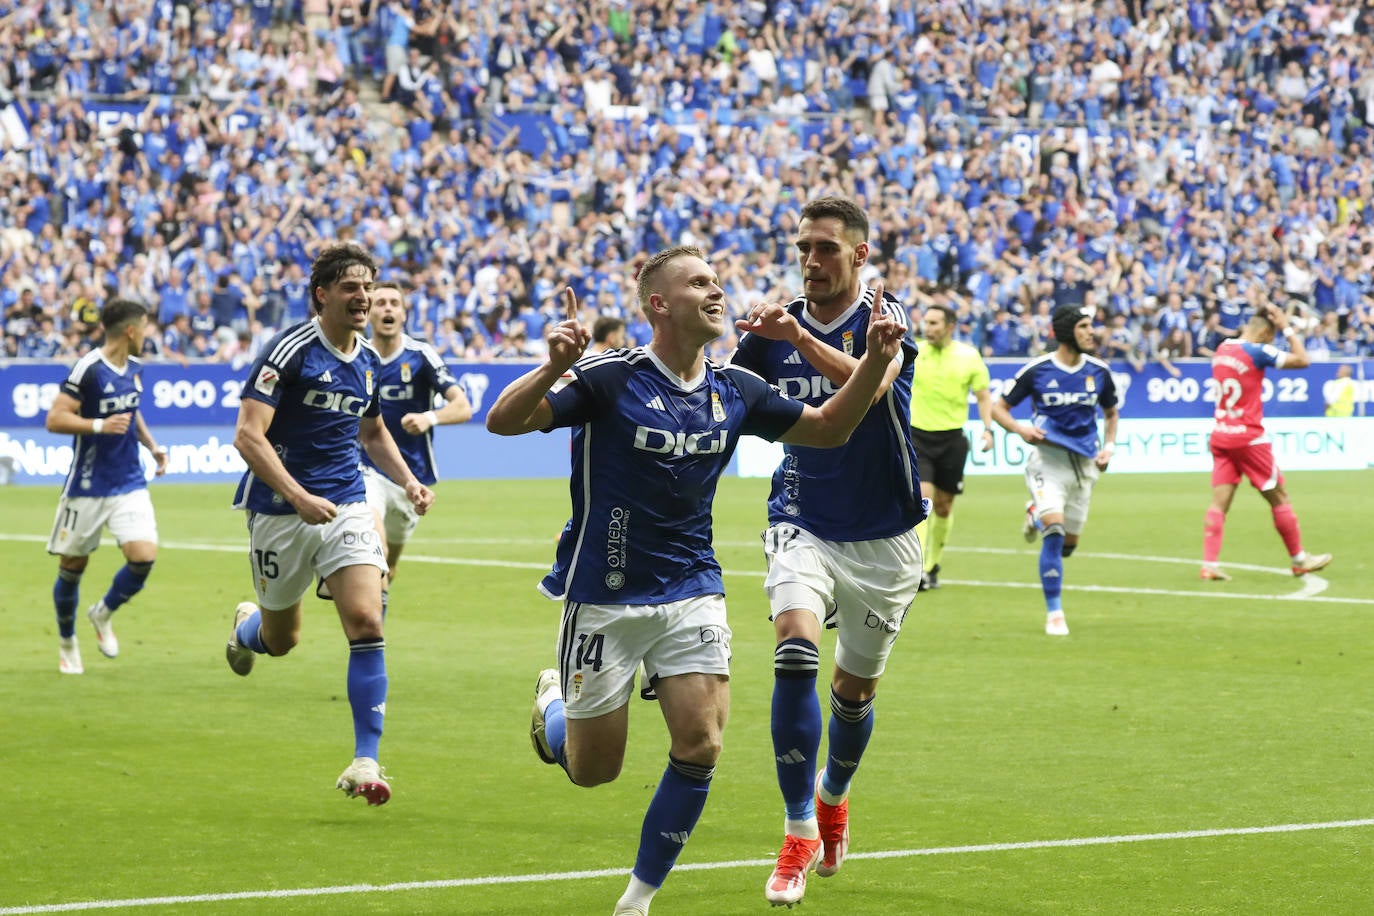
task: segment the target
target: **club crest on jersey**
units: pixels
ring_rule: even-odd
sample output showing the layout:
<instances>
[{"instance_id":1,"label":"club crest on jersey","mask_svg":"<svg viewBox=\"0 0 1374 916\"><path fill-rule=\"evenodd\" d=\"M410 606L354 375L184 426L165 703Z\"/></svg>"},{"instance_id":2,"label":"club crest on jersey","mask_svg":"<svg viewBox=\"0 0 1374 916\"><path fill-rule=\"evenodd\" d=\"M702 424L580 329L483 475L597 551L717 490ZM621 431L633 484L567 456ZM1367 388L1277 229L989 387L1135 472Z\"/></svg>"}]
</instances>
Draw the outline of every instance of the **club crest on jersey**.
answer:
<instances>
[{"instance_id":1,"label":"club crest on jersey","mask_svg":"<svg viewBox=\"0 0 1374 916\"><path fill-rule=\"evenodd\" d=\"M264 364L260 370L254 382L254 388L261 393L269 397L274 395L276 385L279 379L279 372L271 366Z\"/></svg>"},{"instance_id":2,"label":"club crest on jersey","mask_svg":"<svg viewBox=\"0 0 1374 916\"><path fill-rule=\"evenodd\" d=\"M410 364L407 362L403 362L400 367L400 377L403 384L408 384L412 379L412 373Z\"/></svg>"},{"instance_id":3,"label":"club crest on jersey","mask_svg":"<svg viewBox=\"0 0 1374 916\"><path fill-rule=\"evenodd\" d=\"M724 422L726 419L726 414L718 392L712 392L711 397L711 406L713 419L718 422Z\"/></svg>"},{"instance_id":4,"label":"club crest on jersey","mask_svg":"<svg viewBox=\"0 0 1374 916\"><path fill-rule=\"evenodd\" d=\"M1090 393L1095 392L1095 378L1091 375L1087 375L1085 378L1085 384L1086 390Z\"/></svg>"},{"instance_id":5,"label":"club crest on jersey","mask_svg":"<svg viewBox=\"0 0 1374 916\"><path fill-rule=\"evenodd\" d=\"M373 392L373 371L369 369L365 373L365 388L367 395L371 396Z\"/></svg>"},{"instance_id":6,"label":"club crest on jersey","mask_svg":"<svg viewBox=\"0 0 1374 916\"><path fill-rule=\"evenodd\" d=\"M853 356L854 352L854 333L851 331L845 331L842 335L842 349L846 356Z\"/></svg>"}]
</instances>

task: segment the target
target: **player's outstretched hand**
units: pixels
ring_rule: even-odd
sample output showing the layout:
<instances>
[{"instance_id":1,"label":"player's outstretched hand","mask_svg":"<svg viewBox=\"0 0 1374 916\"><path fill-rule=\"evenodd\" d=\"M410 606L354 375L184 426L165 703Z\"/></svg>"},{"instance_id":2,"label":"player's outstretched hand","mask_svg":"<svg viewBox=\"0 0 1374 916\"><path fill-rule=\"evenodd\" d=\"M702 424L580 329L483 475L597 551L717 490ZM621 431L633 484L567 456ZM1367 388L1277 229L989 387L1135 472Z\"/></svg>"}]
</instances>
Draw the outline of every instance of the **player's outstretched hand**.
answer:
<instances>
[{"instance_id":1,"label":"player's outstretched hand","mask_svg":"<svg viewBox=\"0 0 1374 916\"><path fill-rule=\"evenodd\" d=\"M406 484L406 494L417 514L425 515L435 500L435 494L427 487L417 480L413 479Z\"/></svg>"},{"instance_id":2,"label":"player's outstretched hand","mask_svg":"<svg viewBox=\"0 0 1374 916\"><path fill-rule=\"evenodd\" d=\"M313 525L323 524L335 518L338 510L334 503L322 497L308 493L293 506L301 520L308 524Z\"/></svg>"},{"instance_id":3,"label":"player's outstretched hand","mask_svg":"<svg viewBox=\"0 0 1374 916\"><path fill-rule=\"evenodd\" d=\"M565 371L582 356L591 340L590 332L578 321L579 308L575 294L571 288L565 288L563 295L565 310L565 319L557 325L548 337L549 363L561 371Z\"/></svg>"},{"instance_id":4,"label":"player's outstretched hand","mask_svg":"<svg viewBox=\"0 0 1374 916\"><path fill-rule=\"evenodd\" d=\"M882 280L877 280L873 285L873 303L866 338L867 351L881 353L890 361L900 352L901 344L907 332L906 325L887 314L883 308L884 285Z\"/></svg>"},{"instance_id":5,"label":"player's outstretched hand","mask_svg":"<svg viewBox=\"0 0 1374 916\"><path fill-rule=\"evenodd\" d=\"M787 311L785 305L774 303L759 303L751 307L746 317L735 321L735 328L741 333L751 333L767 339L795 343L801 338L802 329L796 318Z\"/></svg>"},{"instance_id":6,"label":"player's outstretched hand","mask_svg":"<svg viewBox=\"0 0 1374 916\"><path fill-rule=\"evenodd\" d=\"M165 447L159 446L152 450L156 468L155 472L155 476L159 477L165 475L169 462L169 452Z\"/></svg>"}]
</instances>

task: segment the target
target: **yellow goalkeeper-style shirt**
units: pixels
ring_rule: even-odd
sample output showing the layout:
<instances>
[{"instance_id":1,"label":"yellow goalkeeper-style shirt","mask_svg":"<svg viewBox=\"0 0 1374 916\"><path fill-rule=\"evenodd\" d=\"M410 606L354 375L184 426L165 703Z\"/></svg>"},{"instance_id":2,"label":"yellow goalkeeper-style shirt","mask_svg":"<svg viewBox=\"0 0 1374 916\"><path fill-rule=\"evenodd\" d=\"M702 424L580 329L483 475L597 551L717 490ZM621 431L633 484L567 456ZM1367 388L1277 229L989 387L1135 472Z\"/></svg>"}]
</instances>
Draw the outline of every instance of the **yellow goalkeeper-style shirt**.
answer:
<instances>
[{"instance_id":1,"label":"yellow goalkeeper-style shirt","mask_svg":"<svg viewBox=\"0 0 1374 916\"><path fill-rule=\"evenodd\" d=\"M1353 417L1355 397L1355 385L1353 379L1349 378L1336 379L1334 396L1327 406L1325 415L1329 417Z\"/></svg>"},{"instance_id":2,"label":"yellow goalkeeper-style shirt","mask_svg":"<svg viewBox=\"0 0 1374 916\"><path fill-rule=\"evenodd\" d=\"M968 394L989 388L989 372L979 352L967 343L951 340L944 348L937 348L927 343L920 346L914 365L911 406L911 426L929 432L963 429L969 415Z\"/></svg>"}]
</instances>

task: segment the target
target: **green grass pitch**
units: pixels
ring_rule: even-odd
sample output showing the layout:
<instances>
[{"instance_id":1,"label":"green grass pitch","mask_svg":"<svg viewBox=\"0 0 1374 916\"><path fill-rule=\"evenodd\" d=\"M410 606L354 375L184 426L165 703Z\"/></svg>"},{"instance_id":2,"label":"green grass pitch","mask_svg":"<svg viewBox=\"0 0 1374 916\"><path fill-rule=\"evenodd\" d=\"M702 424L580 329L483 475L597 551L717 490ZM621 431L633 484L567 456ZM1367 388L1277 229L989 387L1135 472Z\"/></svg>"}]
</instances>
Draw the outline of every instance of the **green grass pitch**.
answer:
<instances>
[{"instance_id":1,"label":"green grass pitch","mask_svg":"<svg viewBox=\"0 0 1374 916\"><path fill-rule=\"evenodd\" d=\"M74 909L137 913L269 913L607 914L624 886L644 808L666 761L666 737L656 706L634 700L625 773L611 786L581 790L533 756L526 732L535 673L551 663L558 607L535 592L568 509L564 482L446 482L403 559L386 632L391 690L381 759L394 779L392 803L374 810L332 788L353 747L344 680L347 648L331 606L308 598L302 643L288 659L262 659L246 680L230 673L222 655L235 602L251 597L243 523L225 486L153 486L163 546L147 589L114 617L123 654L104 660L85 619L78 620L86 674L59 676L50 592L57 563L43 552L57 492L15 487L0 492L0 710L0 914ZM876 732L852 792L852 856L836 878L810 880L805 911L840 914L1367 913L1374 897L1374 598L1368 494L1374 472L1293 474L1288 482L1309 548L1337 555L1319 579L1294 580L1265 504L1249 489L1237 494L1222 555L1235 581L1203 584L1196 575L1208 481L1200 475L1104 475L1079 552L1065 563L1068 639L1045 637L1034 547L1020 540L1022 487L1018 478L969 478L945 558L941 589L918 597L878 694ZM653 912L721 916L768 911L762 892L783 826L768 734L772 639L761 588L764 481L727 479L718 494L716 534L735 634L732 717L708 808ZM107 538L82 581L82 611L106 589L119 555Z\"/></svg>"}]
</instances>

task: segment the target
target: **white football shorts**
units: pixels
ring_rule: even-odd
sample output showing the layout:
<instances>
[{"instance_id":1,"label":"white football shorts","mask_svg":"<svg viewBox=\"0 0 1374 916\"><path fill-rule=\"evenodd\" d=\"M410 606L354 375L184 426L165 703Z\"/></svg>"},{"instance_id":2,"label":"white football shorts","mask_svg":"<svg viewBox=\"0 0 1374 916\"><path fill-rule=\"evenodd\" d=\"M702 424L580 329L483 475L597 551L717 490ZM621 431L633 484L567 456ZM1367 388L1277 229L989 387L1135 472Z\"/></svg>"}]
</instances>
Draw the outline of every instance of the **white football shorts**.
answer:
<instances>
[{"instance_id":1,"label":"white football shorts","mask_svg":"<svg viewBox=\"0 0 1374 916\"><path fill-rule=\"evenodd\" d=\"M53 527L47 547L48 553L66 556L89 556L99 547L102 531L107 525L117 544L144 541L157 544L158 538L155 516L148 489L142 488L121 495L102 497L64 497L60 499Z\"/></svg>"},{"instance_id":2,"label":"white football shorts","mask_svg":"<svg viewBox=\"0 0 1374 916\"><path fill-rule=\"evenodd\" d=\"M340 505L335 519L321 525L308 525L297 514L273 515L249 512L247 518L250 540L250 563L259 606L271 610L285 610L300 600L317 576L322 579L342 568L355 565L371 565L385 573L388 568L371 509L363 502Z\"/></svg>"},{"instance_id":3,"label":"white football shorts","mask_svg":"<svg viewBox=\"0 0 1374 916\"><path fill-rule=\"evenodd\" d=\"M585 719L615 711L629 701L641 660L650 679L693 673L729 675L731 631L726 619L724 595L712 594L656 605L599 605L565 602L558 638L559 670L567 717Z\"/></svg>"},{"instance_id":4,"label":"white football shorts","mask_svg":"<svg viewBox=\"0 0 1374 916\"><path fill-rule=\"evenodd\" d=\"M375 468L364 464L363 471L367 504L376 515L381 518L388 543L392 545L405 545L420 520L403 487L396 484Z\"/></svg>"},{"instance_id":5,"label":"white football shorts","mask_svg":"<svg viewBox=\"0 0 1374 916\"><path fill-rule=\"evenodd\" d=\"M1092 491L1101 473L1093 460L1059 447L1041 445L1031 451L1024 472L1027 486L1036 507L1037 514L1042 518L1047 514L1063 513L1065 533L1077 535L1082 532L1086 523Z\"/></svg>"},{"instance_id":6,"label":"white football shorts","mask_svg":"<svg viewBox=\"0 0 1374 916\"><path fill-rule=\"evenodd\" d=\"M788 610L805 609L814 613L823 627L837 629L835 661L838 666L856 677L875 678L881 676L910 606L918 592L922 570L921 547L915 529L893 537L854 542L826 541L799 527L785 523L770 527L763 537L768 568L764 584L770 603L770 619Z\"/></svg>"}]
</instances>

